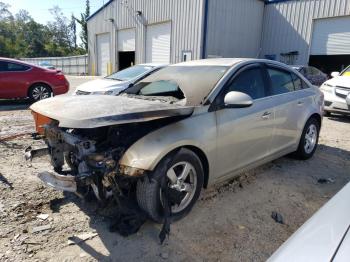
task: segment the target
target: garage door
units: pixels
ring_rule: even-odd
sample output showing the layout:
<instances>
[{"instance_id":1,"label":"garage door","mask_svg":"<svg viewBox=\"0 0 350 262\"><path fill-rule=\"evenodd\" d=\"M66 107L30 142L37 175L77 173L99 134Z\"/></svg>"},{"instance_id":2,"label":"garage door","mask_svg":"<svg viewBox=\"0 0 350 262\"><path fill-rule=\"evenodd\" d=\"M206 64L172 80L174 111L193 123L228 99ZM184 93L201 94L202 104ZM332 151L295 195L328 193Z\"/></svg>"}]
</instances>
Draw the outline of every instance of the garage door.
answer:
<instances>
[{"instance_id":1,"label":"garage door","mask_svg":"<svg viewBox=\"0 0 350 262\"><path fill-rule=\"evenodd\" d=\"M118 51L135 51L135 29L127 29L125 30L119 30L117 35L118 41L117 40L118 46Z\"/></svg>"},{"instance_id":2,"label":"garage door","mask_svg":"<svg viewBox=\"0 0 350 262\"><path fill-rule=\"evenodd\" d=\"M97 35L97 71L98 75L106 76L109 72L108 67L109 69L110 63L110 35L108 34L100 34L102 35Z\"/></svg>"},{"instance_id":3,"label":"garage door","mask_svg":"<svg viewBox=\"0 0 350 262\"><path fill-rule=\"evenodd\" d=\"M167 23L164 23L152 25L147 26L146 39L146 61L149 63L170 63L170 52L171 30L171 22Z\"/></svg>"},{"instance_id":4,"label":"garage door","mask_svg":"<svg viewBox=\"0 0 350 262\"><path fill-rule=\"evenodd\" d=\"M311 45L311 55L333 55L350 54L350 16L345 17L331 18L315 20L314 23L314 27Z\"/></svg>"}]
</instances>

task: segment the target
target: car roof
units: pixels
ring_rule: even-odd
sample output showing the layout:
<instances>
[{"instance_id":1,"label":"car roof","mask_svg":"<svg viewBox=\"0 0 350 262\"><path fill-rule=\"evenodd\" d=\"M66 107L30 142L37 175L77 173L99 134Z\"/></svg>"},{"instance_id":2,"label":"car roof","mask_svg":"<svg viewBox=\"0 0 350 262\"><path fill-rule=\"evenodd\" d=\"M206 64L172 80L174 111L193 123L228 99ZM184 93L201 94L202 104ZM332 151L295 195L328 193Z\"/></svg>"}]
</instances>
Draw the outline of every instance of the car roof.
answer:
<instances>
[{"instance_id":1,"label":"car roof","mask_svg":"<svg viewBox=\"0 0 350 262\"><path fill-rule=\"evenodd\" d=\"M252 63L256 62L257 63L261 62L266 63L278 65L286 67L287 65L277 61L265 59L249 58L210 58L208 59L195 60L184 62L183 62L171 65L169 66L222 66L231 67L240 63L250 62Z\"/></svg>"},{"instance_id":2,"label":"car roof","mask_svg":"<svg viewBox=\"0 0 350 262\"><path fill-rule=\"evenodd\" d=\"M160 67L164 67L169 65L170 64L158 63L141 63L143 64L138 64L136 65L145 66Z\"/></svg>"},{"instance_id":3,"label":"car roof","mask_svg":"<svg viewBox=\"0 0 350 262\"><path fill-rule=\"evenodd\" d=\"M33 67L37 67L36 66L27 62L21 60L15 59L10 58L0 57L0 60L10 62L20 63L26 65Z\"/></svg>"},{"instance_id":4,"label":"car roof","mask_svg":"<svg viewBox=\"0 0 350 262\"><path fill-rule=\"evenodd\" d=\"M172 65L170 66L232 66L238 63L249 60L253 60L252 59L244 58L211 58L207 59L195 60L184 62L183 62Z\"/></svg>"}]
</instances>

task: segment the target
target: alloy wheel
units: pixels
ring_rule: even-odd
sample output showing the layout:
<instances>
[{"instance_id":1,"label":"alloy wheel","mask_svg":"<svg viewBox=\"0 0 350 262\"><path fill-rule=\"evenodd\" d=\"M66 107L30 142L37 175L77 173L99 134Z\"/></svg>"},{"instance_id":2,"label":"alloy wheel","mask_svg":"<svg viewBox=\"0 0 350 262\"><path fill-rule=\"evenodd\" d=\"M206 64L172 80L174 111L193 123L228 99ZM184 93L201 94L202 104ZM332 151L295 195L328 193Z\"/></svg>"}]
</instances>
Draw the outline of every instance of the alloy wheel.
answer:
<instances>
[{"instance_id":1,"label":"alloy wheel","mask_svg":"<svg viewBox=\"0 0 350 262\"><path fill-rule=\"evenodd\" d=\"M317 142L317 133L318 133L316 125L312 124L308 127L308 128L305 134L305 136L304 149L307 154L310 154L314 149Z\"/></svg>"},{"instance_id":2,"label":"alloy wheel","mask_svg":"<svg viewBox=\"0 0 350 262\"><path fill-rule=\"evenodd\" d=\"M50 90L45 86L37 85L39 86L35 86L32 91L32 98L36 101L41 100L47 98L49 98L51 94Z\"/></svg>"},{"instance_id":3,"label":"alloy wheel","mask_svg":"<svg viewBox=\"0 0 350 262\"><path fill-rule=\"evenodd\" d=\"M169 168L167 172L167 176L169 180L169 185L168 183L169 188L173 189L184 194L181 201L179 204L175 204L171 206L172 213L178 213L185 209L191 202L195 194L197 185L197 174L195 169L191 163L184 161L177 163L170 168Z\"/></svg>"}]
</instances>

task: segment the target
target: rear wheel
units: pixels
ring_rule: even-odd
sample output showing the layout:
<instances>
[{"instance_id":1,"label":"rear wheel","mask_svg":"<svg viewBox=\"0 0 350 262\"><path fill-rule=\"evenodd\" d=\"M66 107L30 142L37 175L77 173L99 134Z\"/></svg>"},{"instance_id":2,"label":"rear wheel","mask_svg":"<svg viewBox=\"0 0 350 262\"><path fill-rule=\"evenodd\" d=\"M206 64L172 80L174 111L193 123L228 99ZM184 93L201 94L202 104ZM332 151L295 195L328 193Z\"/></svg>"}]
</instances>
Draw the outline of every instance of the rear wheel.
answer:
<instances>
[{"instance_id":1,"label":"rear wheel","mask_svg":"<svg viewBox=\"0 0 350 262\"><path fill-rule=\"evenodd\" d=\"M48 85L44 84L36 84L32 86L29 91L29 98L33 101L35 102L40 100L48 98L52 96L52 91L50 87Z\"/></svg>"},{"instance_id":2,"label":"rear wheel","mask_svg":"<svg viewBox=\"0 0 350 262\"><path fill-rule=\"evenodd\" d=\"M315 118L310 118L305 125L302 134L299 145L297 151L293 154L298 158L304 160L311 158L316 150L318 143L319 133L320 129L320 125L319 121Z\"/></svg>"},{"instance_id":3,"label":"rear wheel","mask_svg":"<svg viewBox=\"0 0 350 262\"><path fill-rule=\"evenodd\" d=\"M197 155L188 149L183 148L176 153L170 160L169 157L164 158L158 165L154 171L150 179L146 178L138 181L137 188L137 200L140 207L148 214L150 218L159 223L163 222L164 216L164 202L161 185L162 179L166 179L166 184L169 196L169 202L171 210L171 216L174 221L179 220L188 214L197 200L200 194L204 179L203 174L204 174L201 162Z\"/></svg>"}]
</instances>

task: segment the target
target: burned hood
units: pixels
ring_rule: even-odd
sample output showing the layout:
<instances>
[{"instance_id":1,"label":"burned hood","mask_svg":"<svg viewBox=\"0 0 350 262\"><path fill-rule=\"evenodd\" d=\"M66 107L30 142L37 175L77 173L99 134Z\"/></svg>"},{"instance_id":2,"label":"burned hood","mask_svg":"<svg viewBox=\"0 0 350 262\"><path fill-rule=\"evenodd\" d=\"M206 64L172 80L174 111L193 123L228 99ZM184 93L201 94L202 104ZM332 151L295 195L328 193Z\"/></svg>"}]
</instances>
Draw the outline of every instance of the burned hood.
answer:
<instances>
[{"instance_id":1,"label":"burned hood","mask_svg":"<svg viewBox=\"0 0 350 262\"><path fill-rule=\"evenodd\" d=\"M158 101L153 101L122 96L105 96L91 95L89 96L60 96L43 100L33 104L30 109L37 113L58 121L60 127L71 128L93 128L135 122L143 122L163 118L177 116L190 116L195 108L186 106Z\"/></svg>"}]
</instances>

